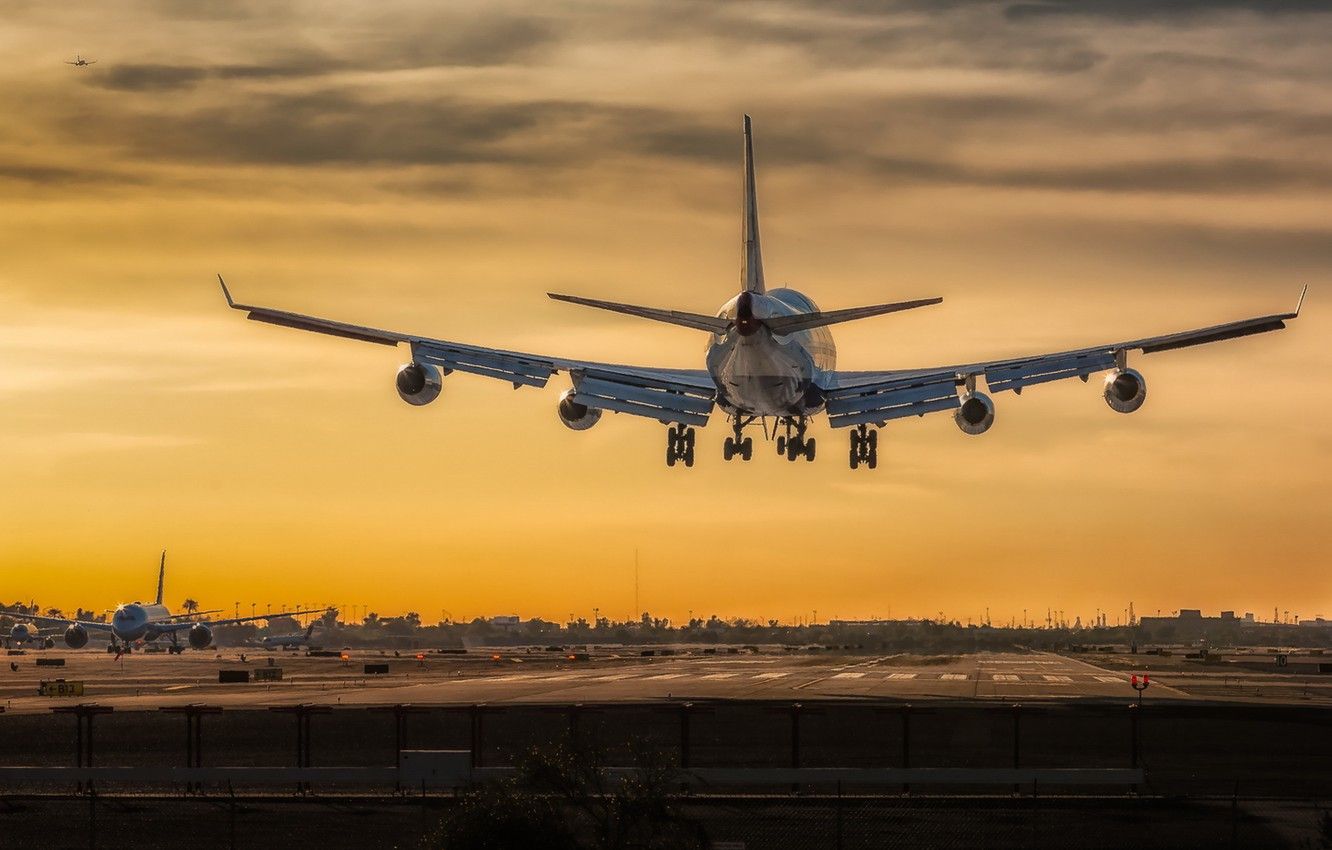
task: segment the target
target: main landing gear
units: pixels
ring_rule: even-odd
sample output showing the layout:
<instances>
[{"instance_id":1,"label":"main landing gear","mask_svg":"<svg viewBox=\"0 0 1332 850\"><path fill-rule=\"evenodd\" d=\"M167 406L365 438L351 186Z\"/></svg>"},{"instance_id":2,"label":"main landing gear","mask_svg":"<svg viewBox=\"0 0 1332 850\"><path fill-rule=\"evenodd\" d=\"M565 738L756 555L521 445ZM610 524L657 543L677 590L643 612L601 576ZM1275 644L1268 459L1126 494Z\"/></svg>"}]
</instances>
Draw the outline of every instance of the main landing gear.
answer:
<instances>
[{"instance_id":1,"label":"main landing gear","mask_svg":"<svg viewBox=\"0 0 1332 850\"><path fill-rule=\"evenodd\" d=\"M666 465L673 467L677 461L682 461L686 467L692 467L694 463L695 429L684 425L673 425L668 428L666 455Z\"/></svg>"},{"instance_id":2,"label":"main landing gear","mask_svg":"<svg viewBox=\"0 0 1332 850\"><path fill-rule=\"evenodd\" d=\"M743 428L754 421L754 416L743 419L737 414L732 421L733 432L734 436L726 438L724 442L724 460L729 461L734 457L739 456L743 461L748 461L752 458L753 444L752 437L743 437Z\"/></svg>"},{"instance_id":3,"label":"main landing gear","mask_svg":"<svg viewBox=\"0 0 1332 850\"><path fill-rule=\"evenodd\" d=\"M805 435L807 424L806 417L785 417L782 422L785 433L777 437L777 452L793 462L802 457L810 463L815 459L816 451L816 441L813 437L806 439Z\"/></svg>"},{"instance_id":4,"label":"main landing gear","mask_svg":"<svg viewBox=\"0 0 1332 850\"><path fill-rule=\"evenodd\" d=\"M856 469L861 463L865 463L871 470L877 467L877 429L869 428L866 424L862 424L850 432L850 446L849 461L851 469Z\"/></svg>"}]
</instances>

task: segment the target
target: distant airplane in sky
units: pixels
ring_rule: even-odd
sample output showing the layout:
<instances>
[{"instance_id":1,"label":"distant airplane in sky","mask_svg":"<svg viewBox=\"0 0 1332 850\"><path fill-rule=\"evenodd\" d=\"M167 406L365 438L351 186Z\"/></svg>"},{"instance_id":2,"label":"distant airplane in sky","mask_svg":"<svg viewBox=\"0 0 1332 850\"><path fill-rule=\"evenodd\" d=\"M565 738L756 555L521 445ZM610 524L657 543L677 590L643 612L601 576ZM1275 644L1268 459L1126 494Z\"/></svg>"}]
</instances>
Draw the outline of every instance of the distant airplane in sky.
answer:
<instances>
[{"instance_id":1,"label":"distant airplane in sky","mask_svg":"<svg viewBox=\"0 0 1332 850\"><path fill-rule=\"evenodd\" d=\"M196 649L205 649L211 644L214 627L271 618L273 614L215 620L198 619L203 615L218 612L209 611L172 615L163 603L165 550L161 558L155 603L132 602L119 605L114 611L110 622L102 622L39 616L0 610L0 615L20 618L20 626L24 621L65 627L64 640L69 648L78 649L88 644L89 632L109 633L113 647L128 652L133 644L140 641L152 641L164 636L170 640L170 652L180 652L183 648L179 642L179 634L185 632L189 645ZM320 613L315 611L291 611L280 616Z\"/></svg>"},{"instance_id":2,"label":"distant airplane in sky","mask_svg":"<svg viewBox=\"0 0 1332 850\"><path fill-rule=\"evenodd\" d=\"M555 299L691 328L710 334L704 370L681 370L601 363L486 348L237 303L219 274L226 303L257 321L392 346L407 342L413 358L396 373L397 392L409 405L426 405L442 394L442 377L458 370L522 385L543 387L555 372L568 372L573 386L559 396L558 417L575 431L592 427L606 410L647 417L667 425L666 465L695 463L695 426L704 426L715 406L726 414L733 432L724 442L724 459L751 459L754 443L743 431L756 423L786 459L814 461L817 441L805 433L811 417L824 412L833 428L850 427L849 467L877 467L878 428L895 419L950 410L959 429L972 436L986 432L995 420L995 404L977 385L983 379L988 392L1020 391L1028 386L1076 376L1086 383L1092 373L1105 372L1104 398L1111 409L1124 414L1138 410L1146 398L1144 375L1127 364L1129 352L1153 353L1281 329L1299 314L1304 291L1294 312L1240 320L1204 328L1048 354L910 370L837 371L836 354L829 325L939 303L938 297L821 312L809 297L791 288L767 289L761 259L750 118L744 117L744 179L740 291L713 316L549 293Z\"/></svg>"},{"instance_id":3,"label":"distant airplane in sky","mask_svg":"<svg viewBox=\"0 0 1332 850\"><path fill-rule=\"evenodd\" d=\"M84 67L97 63L97 60L92 60L81 57L81 55L76 55L76 60L66 60L64 64L69 64L73 66Z\"/></svg>"}]
</instances>

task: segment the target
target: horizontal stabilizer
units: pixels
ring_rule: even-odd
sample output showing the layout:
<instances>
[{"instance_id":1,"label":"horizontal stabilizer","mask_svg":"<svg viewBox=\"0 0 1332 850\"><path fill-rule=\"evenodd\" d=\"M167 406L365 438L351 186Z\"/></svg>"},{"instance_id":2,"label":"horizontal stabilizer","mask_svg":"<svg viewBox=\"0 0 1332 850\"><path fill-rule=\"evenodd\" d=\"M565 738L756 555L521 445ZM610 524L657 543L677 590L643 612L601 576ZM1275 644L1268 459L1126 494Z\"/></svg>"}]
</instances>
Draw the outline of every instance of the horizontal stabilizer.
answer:
<instances>
[{"instance_id":1,"label":"horizontal stabilizer","mask_svg":"<svg viewBox=\"0 0 1332 850\"><path fill-rule=\"evenodd\" d=\"M932 298L829 311L816 312L791 316L765 318L764 323L774 335L785 335L800 331L895 312L941 303L943 298Z\"/></svg>"},{"instance_id":2,"label":"horizontal stabilizer","mask_svg":"<svg viewBox=\"0 0 1332 850\"><path fill-rule=\"evenodd\" d=\"M724 318L678 311L659 309L552 293L547 293L551 299L640 317L718 334L726 334L730 323Z\"/></svg>"}]
</instances>

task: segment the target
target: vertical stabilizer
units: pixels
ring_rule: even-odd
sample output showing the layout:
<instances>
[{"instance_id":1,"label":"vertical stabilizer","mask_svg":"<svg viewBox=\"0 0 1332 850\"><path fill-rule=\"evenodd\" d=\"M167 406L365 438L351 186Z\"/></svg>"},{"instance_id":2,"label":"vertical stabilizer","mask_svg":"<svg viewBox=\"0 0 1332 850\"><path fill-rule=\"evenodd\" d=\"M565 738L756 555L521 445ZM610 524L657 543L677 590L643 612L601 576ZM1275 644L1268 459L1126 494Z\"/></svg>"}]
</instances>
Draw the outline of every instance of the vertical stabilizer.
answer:
<instances>
[{"instance_id":1,"label":"vertical stabilizer","mask_svg":"<svg viewBox=\"0 0 1332 850\"><path fill-rule=\"evenodd\" d=\"M743 205L741 291L760 293L765 292L765 288L761 257L750 117L746 114L743 119L744 137L744 198Z\"/></svg>"},{"instance_id":2,"label":"vertical stabilizer","mask_svg":"<svg viewBox=\"0 0 1332 850\"><path fill-rule=\"evenodd\" d=\"M159 576L157 585L156 604L160 605L163 603L164 589L165 555L165 550L162 551L159 569Z\"/></svg>"}]
</instances>

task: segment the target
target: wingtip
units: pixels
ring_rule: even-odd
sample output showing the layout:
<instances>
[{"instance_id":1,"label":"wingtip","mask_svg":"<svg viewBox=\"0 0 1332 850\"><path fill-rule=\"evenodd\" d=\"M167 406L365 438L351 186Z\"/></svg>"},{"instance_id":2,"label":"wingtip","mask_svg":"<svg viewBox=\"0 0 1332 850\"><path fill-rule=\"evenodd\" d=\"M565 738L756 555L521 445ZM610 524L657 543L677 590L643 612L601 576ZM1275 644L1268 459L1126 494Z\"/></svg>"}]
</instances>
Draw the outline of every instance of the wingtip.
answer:
<instances>
[{"instance_id":1,"label":"wingtip","mask_svg":"<svg viewBox=\"0 0 1332 850\"><path fill-rule=\"evenodd\" d=\"M235 307L235 302L221 274L219 272L217 276L224 296L229 307Z\"/></svg>"},{"instance_id":2,"label":"wingtip","mask_svg":"<svg viewBox=\"0 0 1332 850\"><path fill-rule=\"evenodd\" d=\"M747 114L743 114L743 130L746 135L749 135L751 132L751 117Z\"/></svg>"},{"instance_id":3,"label":"wingtip","mask_svg":"<svg viewBox=\"0 0 1332 850\"><path fill-rule=\"evenodd\" d=\"M1304 300L1308 290L1308 284L1305 284L1302 288L1302 290L1298 299L1296 308L1294 313L1294 317L1298 317L1301 311Z\"/></svg>"}]
</instances>

